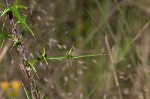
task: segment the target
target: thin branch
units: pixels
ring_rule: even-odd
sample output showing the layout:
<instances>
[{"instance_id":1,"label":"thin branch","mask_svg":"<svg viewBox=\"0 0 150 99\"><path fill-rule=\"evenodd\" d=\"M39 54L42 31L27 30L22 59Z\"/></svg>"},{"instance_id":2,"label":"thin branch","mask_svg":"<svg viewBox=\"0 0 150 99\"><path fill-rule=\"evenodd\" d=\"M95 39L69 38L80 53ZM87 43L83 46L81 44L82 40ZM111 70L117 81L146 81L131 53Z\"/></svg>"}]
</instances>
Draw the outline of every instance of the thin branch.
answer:
<instances>
[{"instance_id":1,"label":"thin branch","mask_svg":"<svg viewBox=\"0 0 150 99\"><path fill-rule=\"evenodd\" d=\"M111 66L113 73L114 78L116 86L118 90L118 93L119 99L123 99L120 86L117 75L115 67L115 65L112 54L109 44L107 34L105 37L105 41L107 48L109 56L111 62Z\"/></svg>"}]
</instances>

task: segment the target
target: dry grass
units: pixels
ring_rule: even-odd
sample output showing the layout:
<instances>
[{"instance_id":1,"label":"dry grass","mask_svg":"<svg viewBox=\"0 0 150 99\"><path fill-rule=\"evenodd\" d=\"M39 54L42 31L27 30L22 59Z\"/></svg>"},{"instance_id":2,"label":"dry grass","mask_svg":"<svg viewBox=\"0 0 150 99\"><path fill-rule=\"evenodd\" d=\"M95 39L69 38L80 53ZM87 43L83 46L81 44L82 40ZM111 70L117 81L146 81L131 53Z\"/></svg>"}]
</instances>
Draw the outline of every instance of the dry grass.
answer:
<instances>
[{"instance_id":1,"label":"dry grass","mask_svg":"<svg viewBox=\"0 0 150 99\"><path fill-rule=\"evenodd\" d=\"M36 39L34 39L27 34L25 34L25 38L23 43L26 54L29 60L36 58L39 54L42 48L43 44L46 44L46 53L50 56L59 56L67 54L74 42L73 51L73 55L93 54L102 53L107 53L109 56L104 56L96 57L85 59L53 61L48 61L48 66L43 60L35 66L40 79L36 78L36 83L39 89L42 94L43 99L47 97L50 99L149 99L150 95L150 81L149 77L150 71L150 49L150 32L150 10L149 8L150 4L150 0L111 0L80 0L82 1L74 0L69 1L65 0L48 0L24 1L22 0L22 4L28 5L34 9L32 13L29 17L29 22L31 27L36 35ZM14 55L10 57L10 54L16 54L12 51L8 51L12 48L10 43L5 43L0 53L0 81L4 81L11 82L11 80L20 79L19 72L17 69L15 57ZM9 98L7 93L0 94L0 97L5 98ZM4 30L7 32L11 29L9 27ZM22 29L21 26L17 28ZM2 24L2 19L0 21ZM17 97L20 99L20 96ZM20 95L24 95L23 93Z\"/></svg>"}]
</instances>

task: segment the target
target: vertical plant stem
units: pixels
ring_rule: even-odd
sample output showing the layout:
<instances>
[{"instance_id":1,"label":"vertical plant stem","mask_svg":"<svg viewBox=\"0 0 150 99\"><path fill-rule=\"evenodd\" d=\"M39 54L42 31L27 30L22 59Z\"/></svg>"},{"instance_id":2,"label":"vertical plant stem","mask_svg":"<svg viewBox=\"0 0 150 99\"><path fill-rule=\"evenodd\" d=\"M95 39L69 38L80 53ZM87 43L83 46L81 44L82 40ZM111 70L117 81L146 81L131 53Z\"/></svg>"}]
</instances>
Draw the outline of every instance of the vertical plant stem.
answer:
<instances>
[{"instance_id":1,"label":"vertical plant stem","mask_svg":"<svg viewBox=\"0 0 150 99\"><path fill-rule=\"evenodd\" d=\"M38 99L38 93L37 86L36 86L34 77L32 71L31 67L28 66L28 60L25 53L24 49L24 45L23 47L22 42L20 42L17 46L16 44L17 49L18 53L19 51L20 57L22 60L22 64L23 66L22 67L25 73L25 74L22 75L25 75L26 73L26 76L28 80L30 87L30 91L32 98L33 99ZM10 24L12 28L12 34L13 36L15 41L18 41L19 39L19 35L18 37L19 33L17 31L14 16L13 18L13 13L11 12L9 12L8 15L10 22ZM6 3L7 7L11 7L8 5L10 5L9 0L6 0ZM24 82L22 83L25 85L26 85ZM26 86L25 86L26 88L28 87Z\"/></svg>"},{"instance_id":2,"label":"vertical plant stem","mask_svg":"<svg viewBox=\"0 0 150 99\"><path fill-rule=\"evenodd\" d=\"M112 54L109 44L107 34L105 37L105 41L107 48L109 56L111 62L111 66L113 73L114 78L116 86L118 90L118 93L119 99L123 99L120 86L117 75L115 67L115 65Z\"/></svg>"}]
</instances>

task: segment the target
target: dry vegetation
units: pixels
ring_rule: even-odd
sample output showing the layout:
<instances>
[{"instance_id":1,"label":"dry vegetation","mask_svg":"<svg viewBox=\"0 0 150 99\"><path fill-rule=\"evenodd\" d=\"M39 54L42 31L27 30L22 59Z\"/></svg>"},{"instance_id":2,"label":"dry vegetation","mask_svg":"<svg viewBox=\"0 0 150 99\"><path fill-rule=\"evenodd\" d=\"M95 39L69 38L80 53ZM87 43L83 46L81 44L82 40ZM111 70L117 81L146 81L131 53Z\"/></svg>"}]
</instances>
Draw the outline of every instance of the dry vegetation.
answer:
<instances>
[{"instance_id":1,"label":"dry vegetation","mask_svg":"<svg viewBox=\"0 0 150 99\"><path fill-rule=\"evenodd\" d=\"M72 47L72 55L102 54L109 54L96 57L74 59L54 60L49 60L47 65L45 61L41 61L35 65L39 79L35 74L34 77L35 81L41 95L42 99L113 99L150 99L150 77L149 79L150 71L150 0L20 0L20 3L31 8L28 10L21 10L21 12L28 15L28 23L35 34L35 38L28 33L25 33L23 44L26 55L29 60L32 60L40 55L43 45L45 45L47 56L62 56L67 54ZM12 47L13 44L11 40L6 39L4 44L0 52L0 98L5 99L9 98L16 99L26 99L23 88L21 85L20 80L24 79L22 74L19 69L20 59L15 47ZM10 34L11 28L8 18L6 21L5 32ZM5 17L0 17L0 31L5 18ZM23 27L19 25L16 29L22 31ZM0 0L4 3L5 0ZM1 13L4 11L0 9ZM12 0L13 3L15 0Z\"/></svg>"}]
</instances>

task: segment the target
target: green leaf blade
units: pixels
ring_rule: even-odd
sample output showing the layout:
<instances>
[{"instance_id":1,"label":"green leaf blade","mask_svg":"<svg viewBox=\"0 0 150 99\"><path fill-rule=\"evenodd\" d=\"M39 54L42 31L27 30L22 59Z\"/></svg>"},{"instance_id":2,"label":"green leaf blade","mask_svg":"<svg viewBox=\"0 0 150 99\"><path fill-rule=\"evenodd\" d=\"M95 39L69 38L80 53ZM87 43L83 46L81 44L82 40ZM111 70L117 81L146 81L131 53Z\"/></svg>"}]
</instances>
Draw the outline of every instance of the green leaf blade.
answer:
<instances>
[{"instance_id":1,"label":"green leaf blade","mask_svg":"<svg viewBox=\"0 0 150 99\"><path fill-rule=\"evenodd\" d=\"M1 17L6 14L6 13L10 11L10 8L6 8L1 15Z\"/></svg>"}]
</instances>

